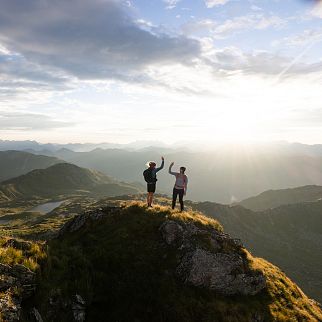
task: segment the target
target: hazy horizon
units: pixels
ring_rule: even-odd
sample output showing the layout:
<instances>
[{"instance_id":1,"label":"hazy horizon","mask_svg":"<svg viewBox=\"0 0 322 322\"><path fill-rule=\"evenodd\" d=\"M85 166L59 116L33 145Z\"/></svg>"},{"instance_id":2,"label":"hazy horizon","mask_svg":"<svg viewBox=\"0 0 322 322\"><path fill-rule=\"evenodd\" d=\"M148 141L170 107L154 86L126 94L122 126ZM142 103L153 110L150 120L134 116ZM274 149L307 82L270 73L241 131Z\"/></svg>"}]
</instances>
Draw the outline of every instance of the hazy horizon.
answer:
<instances>
[{"instance_id":1,"label":"hazy horizon","mask_svg":"<svg viewBox=\"0 0 322 322\"><path fill-rule=\"evenodd\" d=\"M234 142L230 141L226 142L220 142L216 141L208 142L201 142L197 140L186 141L182 141L166 142L159 140L131 140L123 142L111 141L80 141L70 141L68 140L59 142L55 141L45 141L37 140L37 138L28 138L19 140L0 138L0 143L3 142L12 143L27 142L39 144L40 146L47 145L56 145L60 146L73 145L92 145L97 146L101 145L120 146L136 146L144 148L150 148L148 147L159 148L179 148L183 147L188 148L190 146L195 149L197 145L202 149L209 149L219 147L231 147L235 146L240 147L265 146L290 145L296 144L309 146L313 146L322 145L322 141L315 143L307 143L295 141L280 140L270 141L262 141Z\"/></svg>"},{"instance_id":2,"label":"hazy horizon","mask_svg":"<svg viewBox=\"0 0 322 322\"><path fill-rule=\"evenodd\" d=\"M321 108L322 96L321 88L322 70L320 47L322 39L322 2L298 0L273 1L259 0L240 1L236 0L142 0L78 0L64 1L32 0L25 2L14 0L1 0L0 25L0 137L9 140L33 139L42 142L112 142L126 143L138 140L154 140L170 143L183 141L190 142L213 142L288 141L312 144L321 142L322 128Z\"/></svg>"}]
</instances>

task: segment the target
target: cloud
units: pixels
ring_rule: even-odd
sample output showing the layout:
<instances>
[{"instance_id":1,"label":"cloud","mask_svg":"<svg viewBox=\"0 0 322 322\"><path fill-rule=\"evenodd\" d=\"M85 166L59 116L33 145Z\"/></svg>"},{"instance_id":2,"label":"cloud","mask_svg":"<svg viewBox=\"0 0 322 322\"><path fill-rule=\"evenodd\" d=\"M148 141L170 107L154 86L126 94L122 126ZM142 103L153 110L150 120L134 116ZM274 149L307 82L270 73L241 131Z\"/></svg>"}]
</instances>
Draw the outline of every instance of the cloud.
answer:
<instances>
[{"instance_id":1,"label":"cloud","mask_svg":"<svg viewBox=\"0 0 322 322\"><path fill-rule=\"evenodd\" d=\"M166 3L166 9L172 9L176 7L177 5L181 0L164 0L162 1Z\"/></svg>"},{"instance_id":2,"label":"cloud","mask_svg":"<svg viewBox=\"0 0 322 322\"><path fill-rule=\"evenodd\" d=\"M205 4L207 8L212 8L219 5L224 5L230 1L231 0L205 0Z\"/></svg>"},{"instance_id":3,"label":"cloud","mask_svg":"<svg viewBox=\"0 0 322 322\"><path fill-rule=\"evenodd\" d=\"M21 130L45 130L68 127L74 124L70 122L60 121L54 119L49 116L40 114L26 113L14 112L16 113L0 112L0 130L10 130L14 131Z\"/></svg>"},{"instance_id":4,"label":"cloud","mask_svg":"<svg viewBox=\"0 0 322 322\"><path fill-rule=\"evenodd\" d=\"M322 18L322 3L320 0L313 8L311 11L311 15L319 18Z\"/></svg>"},{"instance_id":5,"label":"cloud","mask_svg":"<svg viewBox=\"0 0 322 322\"><path fill-rule=\"evenodd\" d=\"M184 24L181 27L182 32L187 35L194 35L205 32L209 32L212 34L215 30L218 25L219 24L215 21L211 19L200 19L202 20L191 21Z\"/></svg>"},{"instance_id":6,"label":"cloud","mask_svg":"<svg viewBox=\"0 0 322 322\"><path fill-rule=\"evenodd\" d=\"M53 68L58 68L80 79L119 79L131 82L141 81L145 69L152 65L177 63L184 64L189 63L200 54L200 45L198 41L182 36L172 36L162 33L151 32L140 27L129 13L130 8L124 2L113 0L68 0L57 0L49 1L31 0L27 2L18 0L2 0L0 15L0 41L11 51L18 52L27 60L35 64Z\"/></svg>"},{"instance_id":7,"label":"cloud","mask_svg":"<svg viewBox=\"0 0 322 322\"><path fill-rule=\"evenodd\" d=\"M22 56L16 53L13 53L7 50L4 46L0 46L0 102L12 102L13 97L17 100L18 96L26 102L31 95L31 93L38 93L38 101L42 98L44 93L51 93L54 91L63 91L71 89L72 87L73 80L60 73L49 68L45 69L34 63L29 62Z\"/></svg>"},{"instance_id":8,"label":"cloud","mask_svg":"<svg viewBox=\"0 0 322 322\"><path fill-rule=\"evenodd\" d=\"M303 46L311 44L314 44L322 41L322 28L318 28L320 29L308 29L299 34L283 38L283 44L286 44L290 46Z\"/></svg>"},{"instance_id":9,"label":"cloud","mask_svg":"<svg viewBox=\"0 0 322 322\"><path fill-rule=\"evenodd\" d=\"M286 25L287 21L279 17L274 15L268 16L261 14L253 14L245 16L237 17L233 19L226 20L223 24L218 25L218 27L213 30L213 35L216 37L225 37L234 33L237 33L243 30L248 30L252 29L261 30L269 28L269 27L280 28Z\"/></svg>"},{"instance_id":10,"label":"cloud","mask_svg":"<svg viewBox=\"0 0 322 322\"><path fill-rule=\"evenodd\" d=\"M322 70L322 63L307 64L297 61L290 67L292 60L288 57L270 53L265 51L246 53L235 47L228 47L223 49L210 51L207 55L207 61L217 73L221 72L230 74L239 72L245 75L279 76L283 76L285 78L291 76L297 76L313 73L320 73Z\"/></svg>"},{"instance_id":11,"label":"cloud","mask_svg":"<svg viewBox=\"0 0 322 322\"><path fill-rule=\"evenodd\" d=\"M271 27L274 28L280 28L284 27L287 23L287 21L277 16L273 15L269 15L267 16L261 13L257 13L238 17L231 19L225 20L222 24L216 21L211 19L205 19L189 22L182 26L182 31L187 35L193 35L197 33L208 31L211 36L215 38L225 38L234 34L239 33L245 30L263 30Z\"/></svg>"}]
</instances>

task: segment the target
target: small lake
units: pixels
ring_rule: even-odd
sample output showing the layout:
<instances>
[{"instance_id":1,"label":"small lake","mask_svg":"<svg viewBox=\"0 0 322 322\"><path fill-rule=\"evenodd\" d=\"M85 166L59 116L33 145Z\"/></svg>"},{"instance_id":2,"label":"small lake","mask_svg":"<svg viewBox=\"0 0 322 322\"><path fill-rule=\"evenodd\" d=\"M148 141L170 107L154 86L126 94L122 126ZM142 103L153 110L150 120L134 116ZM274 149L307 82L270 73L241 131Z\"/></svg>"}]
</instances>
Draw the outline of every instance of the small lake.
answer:
<instances>
[{"instance_id":1,"label":"small lake","mask_svg":"<svg viewBox=\"0 0 322 322\"><path fill-rule=\"evenodd\" d=\"M28 211L33 212L39 212L45 214L46 214L50 212L61 205L65 200L62 201L50 202L38 205L28 210Z\"/></svg>"},{"instance_id":2,"label":"small lake","mask_svg":"<svg viewBox=\"0 0 322 322\"><path fill-rule=\"evenodd\" d=\"M11 220L6 220L0 219L0 225L4 225L8 224Z\"/></svg>"}]
</instances>

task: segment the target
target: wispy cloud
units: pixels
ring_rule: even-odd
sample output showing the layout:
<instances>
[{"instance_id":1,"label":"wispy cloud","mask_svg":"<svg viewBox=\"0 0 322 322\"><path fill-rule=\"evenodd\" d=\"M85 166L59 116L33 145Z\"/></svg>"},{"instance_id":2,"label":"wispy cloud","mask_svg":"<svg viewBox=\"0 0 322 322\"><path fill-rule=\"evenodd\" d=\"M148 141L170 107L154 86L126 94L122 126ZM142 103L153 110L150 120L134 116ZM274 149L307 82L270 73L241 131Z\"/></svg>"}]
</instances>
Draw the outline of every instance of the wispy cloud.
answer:
<instances>
[{"instance_id":1,"label":"wispy cloud","mask_svg":"<svg viewBox=\"0 0 322 322\"><path fill-rule=\"evenodd\" d=\"M278 44L282 43L291 46L304 46L312 43L313 44L318 43L322 41L322 28L318 28L320 29L309 29L305 30L299 34L293 35L283 38L283 40L278 42Z\"/></svg>"},{"instance_id":2,"label":"wispy cloud","mask_svg":"<svg viewBox=\"0 0 322 322\"><path fill-rule=\"evenodd\" d=\"M206 19L189 22L182 26L182 30L188 35L192 35L199 32L204 31L208 31L210 35L216 38L224 38L234 34L239 33L246 30L263 30L269 28L276 28L278 29L283 27L287 24L287 20L283 19L278 16L274 15L265 15L261 13L256 14L249 14L244 16L236 17L232 19L228 19L221 23L211 19Z\"/></svg>"},{"instance_id":3,"label":"wispy cloud","mask_svg":"<svg viewBox=\"0 0 322 322\"><path fill-rule=\"evenodd\" d=\"M224 5L230 1L231 0L205 0L205 4L207 8L212 8L216 6L223 5Z\"/></svg>"},{"instance_id":4,"label":"wispy cloud","mask_svg":"<svg viewBox=\"0 0 322 322\"><path fill-rule=\"evenodd\" d=\"M0 130L11 130L15 131L20 130L46 130L67 127L69 127L74 124L70 122L56 120L50 116L39 114L30 113L14 112L13 113L3 112L0 111Z\"/></svg>"},{"instance_id":5,"label":"wispy cloud","mask_svg":"<svg viewBox=\"0 0 322 322\"><path fill-rule=\"evenodd\" d=\"M162 1L166 3L166 9L172 9L176 7L177 5L181 0L164 0Z\"/></svg>"},{"instance_id":6,"label":"wispy cloud","mask_svg":"<svg viewBox=\"0 0 322 322\"><path fill-rule=\"evenodd\" d=\"M322 72L322 63L316 63L310 64L301 62L298 56L296 60L294 60L289 57L271 53L264 51L255 51L250 53L246 53L235 47L229 47L219 50L210 50L207 54L205 59L217 72L222 71L229 73L234 73L239 72L245 75L271 76L280 78L293 76L294 77L312 73L318 73Z\"/></svg>"},{"instance_id":7,"label":"wispy cloud","mask_svg":"<svg viewBox=\"0 0 322 322\"><path fill-rule=\"evenodd\" d=\"M224 37L233 33L240 32L244 30L254 29L261 30L269 28L269 27L280 28L286 25L287 21L279 17L274 15L266 16L262 14L253 14L226 20L223 24L218 25L213 31L213 35L220 37Z\"/></svg>"}]
</instances>

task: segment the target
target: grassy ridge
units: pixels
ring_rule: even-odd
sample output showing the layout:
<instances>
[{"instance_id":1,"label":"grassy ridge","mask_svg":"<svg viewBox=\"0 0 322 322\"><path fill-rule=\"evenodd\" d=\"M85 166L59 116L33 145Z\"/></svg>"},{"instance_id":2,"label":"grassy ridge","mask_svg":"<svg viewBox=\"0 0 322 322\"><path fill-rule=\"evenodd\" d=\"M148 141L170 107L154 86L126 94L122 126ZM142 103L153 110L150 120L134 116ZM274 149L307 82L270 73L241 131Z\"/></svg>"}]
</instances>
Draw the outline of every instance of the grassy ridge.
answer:
<instances>
[{"instance_id":1,"label":"grassy ridge","mask_svg":"<svg viewBox=\"0 0 322 322\"><path fill-rule=\"evenodd\" d=\"M295 188L272 190L266 191L256 196L248 198L238 203L244 207L250 209L254 211L261 211L269 209L278 207L282 205L295 204L299 203L304 202L316 201L322 198L322 186L313 185L304 186Z\"/></svg>"},{"instance_id":2,"label":"grassy ridge","mask_svg":"<svg viewBox=\"0 0 322 322\"><path fill-rule=\"evenodd\" d=\"M70 321L72 312L64 309L72 296L79 293L87 302L87 321L230 321L247 322L259 316L268 321L318 321L322 319L322 314L318 307L309 301L307 297L276 267L260 259L256 259L248 254L250 264L256 269L264 271L268 279L268 290L254 296L245 296L223 297L206 290L182 284L176 277L175 270L178 263L178 255L174 249L165 245L160 235L159 227L168 218L179 221L192 221L197 225L222 230L219 223L196 212L179 213L171 211L169 207L158 207L147 209L138 203L127 207L119 213L109 215L97 222L87 222L85 226L78 231L67 234L62 238L50 241L47 265L43 268L40 287L32 304L37 306L45 319L49 320ZM49 306L49 298L57 299L55 308Z\"/></svg>"}]
</instances>

